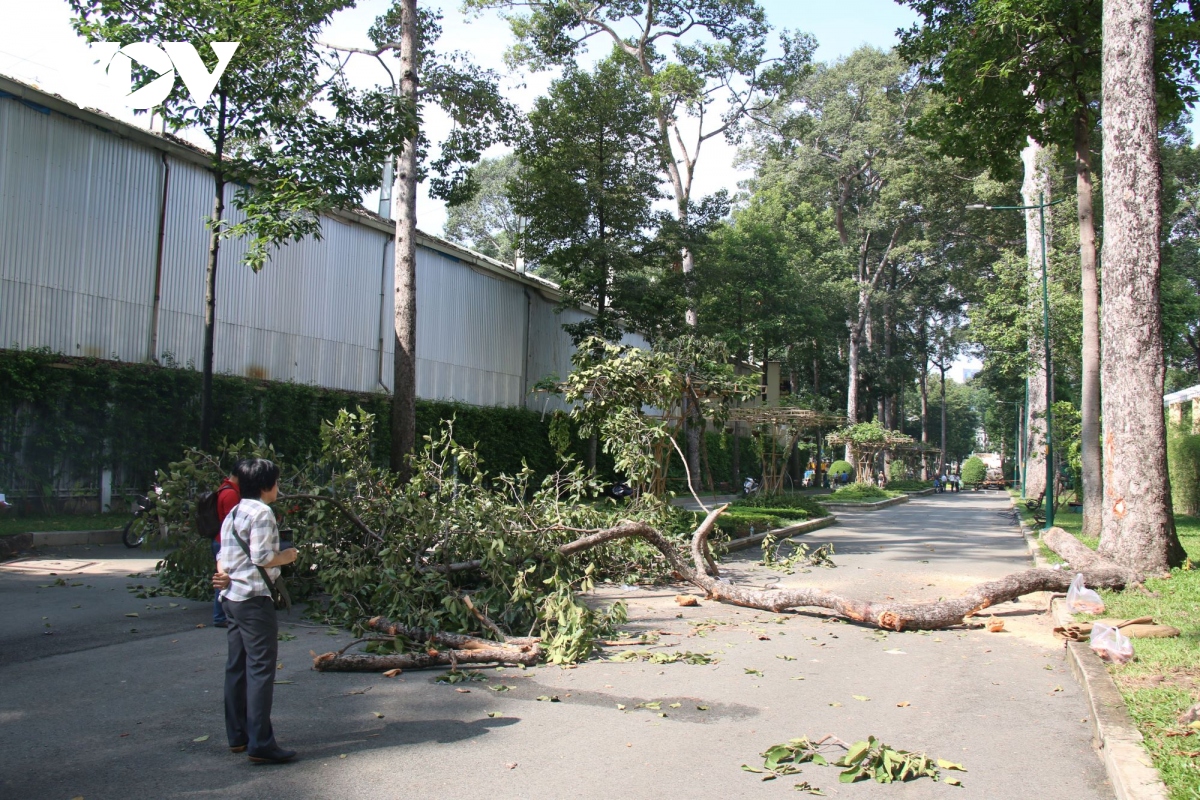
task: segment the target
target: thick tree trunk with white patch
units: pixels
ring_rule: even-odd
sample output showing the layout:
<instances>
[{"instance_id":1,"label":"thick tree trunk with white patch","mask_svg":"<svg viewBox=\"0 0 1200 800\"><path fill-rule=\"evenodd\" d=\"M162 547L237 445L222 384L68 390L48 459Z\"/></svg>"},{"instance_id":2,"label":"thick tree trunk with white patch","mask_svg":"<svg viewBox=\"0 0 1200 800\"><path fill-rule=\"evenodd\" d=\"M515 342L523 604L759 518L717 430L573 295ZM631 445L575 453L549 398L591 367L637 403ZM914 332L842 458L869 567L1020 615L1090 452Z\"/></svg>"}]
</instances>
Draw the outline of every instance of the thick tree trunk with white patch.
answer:
<instances>
[{"instance_id":1,"label":"thick tree trunk with white patch","mask_svg":"<svg viewBox=\"0 0 1200 800\"><path fill-rule=\"evenodd\" d=\"M1102 285L1102 410L1104 422L1104 502L1099 554L1122 565L1156 575L1182 564L1185 556L1174 526L1166 458L1166 428L1161 399L1165 372L1159 292L1160 269L1161 181L1159 172L1154 62L1154 0L1105 0L1103 15L1102 85L1105 204Z\"/></svg>"},{"instance_id":2,"label":"thick tree trunk with white patch","mask_svg":"<svg viewBox=\"0 0 1200 800\"><path fill-rule=\"evenodd\" d=\"M1027 464L1025 489L1027 496L1036 497L1046 490L1046 378L1044 355L1045 349L1041 310L1042 247L1038 210L1026 211L1026 250L1028 269L1029 300L1032 318L1038 321L1029 330L1028 404L1026 415L1026 442ZM1047 204L1051 200L1047 150L1030 138L1027 146L1021 153L1024 170L1022 196L1024 205L1038 205L1040 195ZM1051 227L1047 213L1046 241L1049 248L1051 239Z\"/></svg>"}]
</instances>

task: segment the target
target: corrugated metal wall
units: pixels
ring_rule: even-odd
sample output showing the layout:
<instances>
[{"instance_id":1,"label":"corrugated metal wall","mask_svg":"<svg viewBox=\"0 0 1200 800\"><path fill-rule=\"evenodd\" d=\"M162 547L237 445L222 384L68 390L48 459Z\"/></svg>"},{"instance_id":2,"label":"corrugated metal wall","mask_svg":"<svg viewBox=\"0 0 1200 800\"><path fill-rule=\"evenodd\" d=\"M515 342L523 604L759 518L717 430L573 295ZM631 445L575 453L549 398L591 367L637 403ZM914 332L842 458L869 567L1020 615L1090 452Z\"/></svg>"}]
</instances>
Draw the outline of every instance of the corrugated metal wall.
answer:
<instances>
[{"instance_id":1,"label":"corrugated metal wall","mask_svg":"<svg viewBox=\"0 0 1200 800\"><path fill-rule=\"evenodd\" d=\"M212 212L212 177L184 154L166 155L122 132L122 123L105 120L103 127L0 96L0 347L47 347L60 353L137 361L168 355L181 365L198 365L202 359L204 277L209 237L204 221ZM258 275L242 264L245 242L224 241L219 261L215 368L217 372L366 392L392 388L392 235L371 225L326 216L320 240L309 239L283 248ZM525 389L548 373L567 374L573 347L560 325L584 318L584 311L553 312L554 304L520 276L507 277L478 261L423 246L418 248L418 396L484 405L543 405ZM155 269L164 179L167 183L159 323L155 353L150 352ZM237 188L229 186L227 204Z\"/></svg>"}]
</instances>

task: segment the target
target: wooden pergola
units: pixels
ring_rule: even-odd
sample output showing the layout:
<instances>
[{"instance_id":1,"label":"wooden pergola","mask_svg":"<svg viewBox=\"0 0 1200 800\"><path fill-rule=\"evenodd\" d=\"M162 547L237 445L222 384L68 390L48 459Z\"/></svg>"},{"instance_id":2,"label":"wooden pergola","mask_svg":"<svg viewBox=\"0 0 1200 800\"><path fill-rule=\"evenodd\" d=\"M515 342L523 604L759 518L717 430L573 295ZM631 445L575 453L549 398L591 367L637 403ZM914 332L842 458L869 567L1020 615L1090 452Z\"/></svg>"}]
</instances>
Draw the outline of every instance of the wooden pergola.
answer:
<instances>
[{"instance_id":1,"label":"wooden pergola","mask_svg":"<svg viewBox=\"0 0 1200 800\"><path fill-rule=\"evenodd\" d=\"M808 432L837 427L845 424L845 418L834 414L789 406L756 406L732 409L729 418L748 424L754 437L758 441L762 458L762 488L765 493L772 494L782 490L787 461L799 440Z\"/></svg>"},{"instance_id":2,"label":"wooden pergola","mask_svg":"<svg viewBox=\"0 0 1200 800\"><path fill-rule=\"evenodd\" d=\"M892 430L884 430L881 437L862 440L855 440L841 434L830 434L825 441L832 446L850 446L854 455L856 475L860 482L866 476L872 476L872 466L877 456L883 453L891 453L911 448L915 445L920 446L911 436Z\"/></svg>"}]
</instances>

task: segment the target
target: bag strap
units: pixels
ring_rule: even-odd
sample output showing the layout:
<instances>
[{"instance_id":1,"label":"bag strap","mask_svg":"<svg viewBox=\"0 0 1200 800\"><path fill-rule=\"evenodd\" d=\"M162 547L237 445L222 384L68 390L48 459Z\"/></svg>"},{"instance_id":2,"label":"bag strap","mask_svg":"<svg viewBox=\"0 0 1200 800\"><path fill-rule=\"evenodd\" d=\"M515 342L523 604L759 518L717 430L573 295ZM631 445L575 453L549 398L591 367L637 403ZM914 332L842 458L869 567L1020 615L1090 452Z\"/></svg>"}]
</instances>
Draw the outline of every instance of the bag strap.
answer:
<instances>
[{"instance_id":1,"label":"bag strap","mask_svg":"<svg viewBox=\"0 0 1200 800\"><path fill-rule=\"evenodd\" d=\"M236 523L237 514L240 510L240 504L232 509L233 518L231 522L231 533L245 554L247 558L255 567L266 584L273 602L277 604L283 603L290 609L290 597L287 597L285 591L282 591L270 577L265 568L253 563L248 544L237 534Z\"/></svg>"}]
</instances>

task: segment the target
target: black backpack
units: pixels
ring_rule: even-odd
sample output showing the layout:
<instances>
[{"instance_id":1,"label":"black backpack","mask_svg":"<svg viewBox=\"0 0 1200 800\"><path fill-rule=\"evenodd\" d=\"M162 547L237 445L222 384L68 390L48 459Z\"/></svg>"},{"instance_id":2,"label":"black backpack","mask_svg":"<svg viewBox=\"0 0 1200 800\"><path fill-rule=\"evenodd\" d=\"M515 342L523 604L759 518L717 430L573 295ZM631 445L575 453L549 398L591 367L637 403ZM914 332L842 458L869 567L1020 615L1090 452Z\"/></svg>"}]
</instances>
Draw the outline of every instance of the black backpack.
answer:
<instances>
[{"instance_id":1,"label":"black backpack","mask_svg":"<svg viewBox=\"0 0 1200 800\"><path fill-rule=\"evenodd\" d=\"M221 521L218 511L218 497L220 490L206 492L201 495L197 504L196 519L196 525L198 533L201 537L214 541L220 533Z\"/></svg>"}]
</instances>

